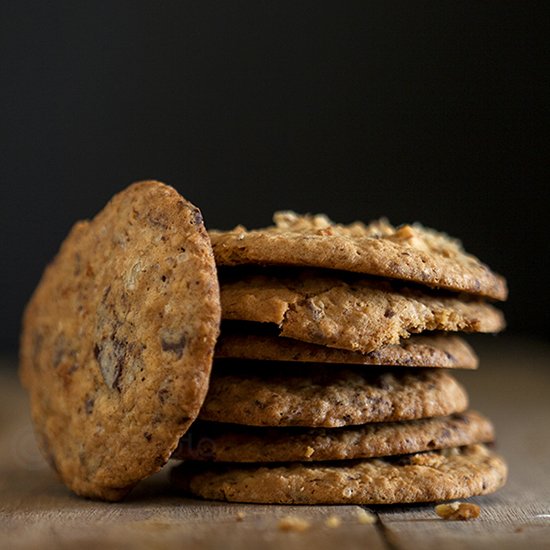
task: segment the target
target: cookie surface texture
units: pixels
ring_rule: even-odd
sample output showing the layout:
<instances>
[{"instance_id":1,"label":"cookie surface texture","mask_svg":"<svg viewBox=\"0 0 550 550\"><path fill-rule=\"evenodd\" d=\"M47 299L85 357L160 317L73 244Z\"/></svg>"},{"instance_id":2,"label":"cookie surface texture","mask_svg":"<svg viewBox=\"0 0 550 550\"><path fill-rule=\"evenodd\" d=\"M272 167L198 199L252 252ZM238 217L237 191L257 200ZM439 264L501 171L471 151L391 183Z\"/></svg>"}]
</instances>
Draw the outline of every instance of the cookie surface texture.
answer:
<instances>
[{"instance_id":1,"label":"cookie surface texture","mask_svg":"<svg viewBox=\"0 0 550 550\"><path fill-rule=\"evenodd\" d=\"M315 271L298 271L294 276L280 276L276 274L252 274L229 279L221 279L222 317L227 320L249 321L278 324L281 336L336 348L367 353L386 345L399 344L401 339L408 338L411 334L427 331L499 332L505 325L503 314L491 305L478 300L469 300L455 296L441 295L410 288L397 288L389 283L358 278L332 275Z\"/></svg>"},{"instance_id":2,"label":"cookie surface texture","mask_svg":"<svg viewBox=\"0 0 550 550\"><path fill-rule=\"evenodd\" d=\"M20 376L29 393L33 423L42 451L65 484L77 494L109 500L119 500L141 479L159 470L168 459L180 439L197 415L206 394L220 318L219 290L211 246L199 210L180 196L174 189L160 182L137 182L118 194L90 221L77 222L63 243L56 257L47 268L25 311L21 344Z\"/></svg>"},{"instance_id":3,"label":"cookie surface texture","mask_svg":"<svg viewBox=\"0 0 550 550\"><path fill-rule=\"evenodd\" d=\"M211 237L218 265L239 265L243 264L309 266L344 270L416 282L430 286L481 295L501 300L507 297L506 279L492 271L475 257L465 252L460 242L444 234L417 224L396 228L384 220L375 221L368 225L358 222L348 225L335 224L323 215L299 215L292 212L279 212L274 215L275 225L262 229L248 231L241 225L230 231L210 231Z\"/></svg>"},{"instance_id":4,"label":"cookie surface texture","mask_svg":"<svg viewBox=\"0 0 550 550\"><path fill-rule=\"evenodd\" d=\"M387 504L427 502L464 498L493 492L506 483L507 469L504 460L481 444L386 459L368 459L343 463L297 463L284 466L253 466L241 467L195 463L187 463L172 469L172 478L176 486L196 496L208 499L250 503L306 504Z\"/></svg>"},{"instance_id":5,"label":"cookie surface texture","mask_svg":"<svg viewBox=\"0 0 550 550\"><path fill-rule=\"evenodd\" d=\"M448 372L437 369L402 369L398 372L359 368L333 368L321 365L312 365L297 374L295 365L285 366L281 363L276 372L257 375L260 369L250 365L235 374L220 373L217 367L211 378L209 391L198 418L204 420L258 426L295 426L332 428L374 422L381 422L441 416L464 411L468 403L467 395L463 387Z\"/></svg>"},{"instance_id":6,"label":"cookie surface texture","mask_svg":"<svg viewBox=\"0 0 550 550\"><path fill-rule=\"evenodd\" d=\"M342 364L387 365L399 366L477 369L479 359L467 342L457 336L438 335L430 336L413 336L396 345L388 345L366 354L308 343L293 339L269 335L222 332L215 349L215 357L221 359L247 359L260 361L307 362ZM223 367L223 361L218 361L218 366ZM260 368L262 363L256 363ZM265 368L271 368L268 363Z\"/></svg>"},{"instance_id":7,"label":"cookie surface texture","mask_svg":"<svg viewBox=\"0 0 550 550\"><path fill-rule=\"evenodd\" d=\"M182 439L172 458L184 460L194 460L220 462L295 462L344 460L405 454L493 441L494 431L492 424L486 417L474 411L449 416L391 423L374 423L344 428L314 429L292 428L256 428L216 423L196 422Z\"/></svg>"}]
</instances>

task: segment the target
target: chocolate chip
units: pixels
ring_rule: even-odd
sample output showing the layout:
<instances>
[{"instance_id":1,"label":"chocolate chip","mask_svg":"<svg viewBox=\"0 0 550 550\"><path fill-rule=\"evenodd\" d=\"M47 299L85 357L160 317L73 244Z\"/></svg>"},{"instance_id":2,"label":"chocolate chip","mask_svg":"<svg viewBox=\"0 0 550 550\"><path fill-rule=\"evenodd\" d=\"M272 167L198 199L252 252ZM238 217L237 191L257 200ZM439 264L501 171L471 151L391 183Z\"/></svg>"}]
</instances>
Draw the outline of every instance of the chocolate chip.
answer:
<instances>
[{"instance_id":1,"label":"chocolate chip","mask_svg":"<svg viewBox=\"0 0 550 550\"><path fill-rule=\"evenodd\" d=\"M176 333L165 328L161 333L161 347L163 351L174 353L177 359L182 357L185 346L187 341L185 335L182 333Z\"/></svg>"},{"instance_id":2,"label":"chocolate chip","mask_svg":"<svg viewBox=\"0 0 550 550\"><path fill-rule=\"evenodd\" d=\"M163 404L166 400L170 394L170 392L168 389L164 388L163 388L158 391L158 395L160 403Z\"/></svg>"},{"instance_id":3,"label":"chocolate chip","mask_svg":"<svg viewBox=\"0 0 550 550\"><path fill-rule=\"evenodd\" d=\"M147 441L151 441L152 437L152 434L148 432L144 432L144 437Z\"/></svg>"},{"instance_id":4,"label":"chocolate chip","mask_svg":"<svg viewBox=\"0 0 550 550\"><path fill-rule=\"evenodd\" d=\"M94 346L94 355L99 364L101 373L105 383L110 388L120 390L118 383L121 374L127 351L127 343L114 337L110 339L106 340Z\"/></svg>"},{"instance_id":5,"label":"chocolate chip","mask_svg":"<svg viewBox=\"0 0 550 550\"><path fill-rule=\"evenodd\" d=\"M392 318L395 314L395 312L391 309L386 309L386 311L384 313L384 317L388 318Z\"/></svg>"},{"instance_id":6,"label":"chocolate chip","mask_svg":"<svg viewBox=\"0 0 550 550\"><path fill-rule=\"evenodd\" d=\"M201 212L198 208L195 208L193 215L194 217L194 224L197 225L201 225L203 222L203 218Z\"/></svg>"},{"instance_id":7,"label":"chocolate chip","mask_svg":"<svg viewBox=\"0 0 550 550\"><path fill-rule=\"evenodd\" d=\"M87 415L90 415L92 413L94 405L94 399L90 398L87 398L85 401L85 411Z\"/></svg>"}]
</instances>

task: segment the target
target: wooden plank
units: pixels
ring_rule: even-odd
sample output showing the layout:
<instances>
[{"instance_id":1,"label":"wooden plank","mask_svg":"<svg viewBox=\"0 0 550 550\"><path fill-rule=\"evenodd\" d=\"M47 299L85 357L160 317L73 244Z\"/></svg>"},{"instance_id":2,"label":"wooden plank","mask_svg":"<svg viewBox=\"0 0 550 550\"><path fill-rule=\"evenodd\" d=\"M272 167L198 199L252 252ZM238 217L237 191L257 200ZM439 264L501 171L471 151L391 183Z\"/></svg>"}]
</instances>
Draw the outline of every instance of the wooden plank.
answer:
<instances>
[{"instance_id":1,"label":"wooden plank","mask_svg":"<svg viewBox=\"0 0 550 550\"><path fill-rule=\"evenodd\" d=\"M550 348L531 343L511 343L500 337L492 348L480 348L482 361L480 371L458 374L469 390L473 406L495 420L500 450L510 464L510 481L506 488L495 495L473 500L482 506L481 518L471 522L446 522L436 517L432 506L380 507L376 509L381 521L379 525L361 525L357 519L357 506L321 506L317 507L236 505L184 499L173 491L162 473L141 484L123 504L98 503L75 497L53 477L37 451L29 421L27 404L13 374L0 366L0 548L66 548L76 546L93 549L99 545L106 548L146 547L233 548L346 548L350 547L403 549L420 548L550 548L550 431L546 424L550 418ZM303 532L283 532L278 527L279 520L286 516L300 517L310 522L310 528ZM343 523L337 528L326 527L325 520L332 515L339 517Z\"/></svg>"},{"instance_id":2,"label":"wooden plank","mask_svg":"<svg viewBox=\"0 0 550 550\"><path fill-rule=\"evenodd\" d=\"M481 364L479 371L459 375L468 390L473 407L487 414L496 424L498 449L507 460L510 470L509 482L505 488L494 495L472 499L481 506L481 517L471 522L453 522L441 520L435 514L432 506L417 506L382 509L378 511L384 533L391 547L404 550L421 547L427 550L439 548L452 549L466 548L499 549L527 547L532 550L539 548L550 548L550 422L550 349L534 342L510 343L500 339L480 348Z\"/></svg>"},{"instance_id":3,"label":"wooden plank","mask_svg":"<svg viewBox=\"0 0 550 550\"><path fill-rule=\"evenodd\" d=\"M320 550L338 547L346 549L364 545L377 550L386 548L381 535L374 525L361 525L357 516L358 506L319 506L315 507L242 505L199 501L183 498L172 490L164 474L159 474L139 487L124 503L112 504L88 501L74 496L56 481L47 470L30 476L27 472L11 472L2 494L0 516L1 548L62 548L66 547L139 548L236 548L294 548L315 547ZM301 532L287 532L280 529L279 521L289 516L307 521L310 528ZM339 517L341 525L335 528L328 527L325 522L331 516Z\"/></svg>"}]
</instances>

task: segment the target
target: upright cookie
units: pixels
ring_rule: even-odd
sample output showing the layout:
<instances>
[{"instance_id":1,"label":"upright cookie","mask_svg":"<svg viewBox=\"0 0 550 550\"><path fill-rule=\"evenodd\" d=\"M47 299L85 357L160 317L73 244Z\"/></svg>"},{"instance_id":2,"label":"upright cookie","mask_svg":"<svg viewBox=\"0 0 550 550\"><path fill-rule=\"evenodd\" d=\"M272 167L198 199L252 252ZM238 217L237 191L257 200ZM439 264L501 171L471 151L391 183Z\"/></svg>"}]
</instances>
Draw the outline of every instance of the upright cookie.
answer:
<instances>
[{"instance_id":1,"label":"upright cookie","mask_svg":"<svg viewBox=\"0 0 550 550\"><path fill-rule=\"evenodd\" d=\"M324 215L310 216L301 216L291 212L279 212L274 215L275 226L248 231L242 225L228 232L210 231L217 265L283 265L319 267L364 273L416 282L432 287L441 288L481 295L500 300L507 299L506 281L473 256L465 252L460 242L443 234L417 224L395 228L385 220L377 220L366 226L360 222L349 225L335 224Z\"/></svg>"},{"instance_id":2,"label":"upright cookie","mask_svg":"<svg viewBox=\"0 0 550 550\"><path fill-rule=\"evenodd\" d=\"M263 334L249 334L236 332L222 331L214 353L217 359L244 359L255 360L258 367L273 368L269 363L260 363L259 361L307 362L322 363L376 365L416 367L430 367L475 369L478 365L478 359L472 348L462 339L457 336L440 335L424 336L412 336L399 344L385 346L366 354L308 343L293 339ZM224 361L218 361L219 367L223 367Z\"/></svg>"},{"instance_id":3,"label":"upright cookie","mask_svg":"<svg viewBox=\"0 0 550 550\"><path fill-rule=\"evenodd\" d=\"M446 415L466 410L468 402L465 390L452 376L443 370L429 369L403 369L399 372L380 369L348 368L336 369L321 365L312 365L297 371L296 365L287 365L280 363L275 371L257 375L260 369L248 365L237 374L215 371L212 376L209 391L199 416L203 420L258 426L340 427L349 425L414 419Z\"/></svg>"},{"instance_id":4,"label":"upright cookie","mask_svg":"<svg viewBox=\"0 0 550 550\"><path fill-rule=\"evenodd\" d=\"M221 464L185 463L172 470L173 482L185 491L201 498L234 502L284 504L387 504L429 502L462 498L491 493L505 484L508 469L503 459L482 444L477 444L465 447L389 458L368 459L348 462L294 464L271 466L238 466Z\"/></svg>"},{"instance_id":5,"label":"upright cookie","mask_svg":"<svg viewBox=\"0 0 550 550\"><path fill-rule=\"evenodd\" d=\"M367 353L387 345L395 344L415 333L437 330L444 331L497 332L506 326L502 313L487 303L410 288L399 288L385 281L375 281L350 275L298 270L292 273L236 274L234 278L221 278L222 315L223 319L271 323L279 325L281 336L332 347Z\"/></svg>"},{"instance_id":6,"label":"upright cookie","mask_svg":"<svg viewBox=\"0 0 550 550\"><path fill-rule=\"evenodd\" d=\"M219 291L213 254L200 211L184 199L172 188L158 182L141 182L131 186L114 197L94 219L77 223L46 270L26 309L21 344L21 378L29 393L35 430L45 456L64 482L77 494L111 500L120 499L141 479L160 469L197 415L206 394L215 342L219 331L220 312Z\"/></svg>"},{"instance_id":7,"label":"upright cookie","mask_svg":"<svg viewBox=\"0 0 550 550\"><path fill-rule=\"evenodd\" d=\"M182 439L172 457L176 459L221 462L269 462L322 461L343 460L398 455L493 441L494 430L490 420L476 412L470 411L449 416L388 423L373 423L342 428L315 429L295 428L273 428L242 426L209 422L195 422L190 430Z\"/></svg>"}]
</instances>

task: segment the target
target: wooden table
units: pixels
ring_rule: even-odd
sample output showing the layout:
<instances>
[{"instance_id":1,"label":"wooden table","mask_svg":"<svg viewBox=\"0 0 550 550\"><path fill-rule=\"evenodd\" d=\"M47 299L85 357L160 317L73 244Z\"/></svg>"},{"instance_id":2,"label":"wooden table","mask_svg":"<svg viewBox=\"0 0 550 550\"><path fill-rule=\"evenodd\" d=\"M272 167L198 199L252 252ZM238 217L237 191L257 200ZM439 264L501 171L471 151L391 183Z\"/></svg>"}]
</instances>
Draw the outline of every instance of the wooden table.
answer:
<instances>
[{"instance_id":1,"label":"wooden table","mask_svg":"<svg viewBox=\"0 0 550 550\"><path fill-rule=\"evenodd\" d=\"M478 520L466 522L442 521L434 513L432 504L398 507L369 507L378 516L375 525L361 524L357 519L357 506L284 506L238 505L184 499L168 485L165 471L142 483L124 503L112 504L89 501L73 496L48 470L36 449L28 417L27 405L12 368L0 369L0 548L97 548L224 548L337 548L402 549L495 548L550 548L550 347L527 341L513 342L503 336L495 339L487 337L480 353L482 363L479 371L459 374L470 393L472 405L490 416L496 424L499 450L509 462L510 478L506 487L495 495L471 499L482 507ZM285 515L306 519L311 526L303 532L284 532L279 527L279 522ZM325 522L332 515L342 520L339 527L328 527Z\"/></svg>"}]
</instances>

